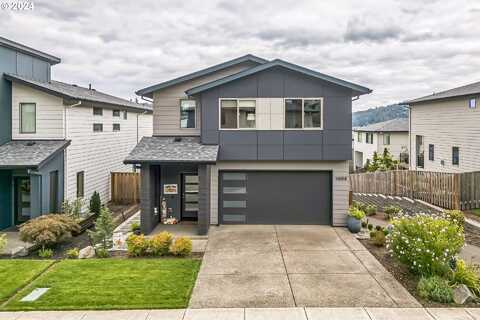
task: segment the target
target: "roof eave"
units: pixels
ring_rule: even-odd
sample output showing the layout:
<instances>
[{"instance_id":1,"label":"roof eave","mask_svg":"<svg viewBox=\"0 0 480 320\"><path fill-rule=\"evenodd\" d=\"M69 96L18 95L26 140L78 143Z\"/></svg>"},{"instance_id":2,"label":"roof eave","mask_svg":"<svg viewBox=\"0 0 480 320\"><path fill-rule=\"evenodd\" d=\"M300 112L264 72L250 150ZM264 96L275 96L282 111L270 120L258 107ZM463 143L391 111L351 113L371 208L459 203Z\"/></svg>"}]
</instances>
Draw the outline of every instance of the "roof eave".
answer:
<instances>
[{"instance_id":1,"label":"roof eave","mask_svg":"<svg viewBox=\"0 0 480 320\"><path fill-rule=\"evenodd\" d=\"M55 65L60 63L61 59L57 57L40 51L35 49L16 42L10 40L2 37L0 37L0 46L3 46L17 51L27 55L33 56L39 59L43 60L47 62L51 65Z\"/></svg>"},{"instance_id":2,"label":"roof eave","mask_svg":"<svg viewBox=\"0 0 480 320\"><path fill-rule=\"evenodd\" d=\"M137 159L139 160L131 159L127 159L122 162L125 164L154 164L152 165L161 164L170 164L174 163L183 164L214 164L218 161L216 160L153 160Z\"/></svg>"}]
</instances>

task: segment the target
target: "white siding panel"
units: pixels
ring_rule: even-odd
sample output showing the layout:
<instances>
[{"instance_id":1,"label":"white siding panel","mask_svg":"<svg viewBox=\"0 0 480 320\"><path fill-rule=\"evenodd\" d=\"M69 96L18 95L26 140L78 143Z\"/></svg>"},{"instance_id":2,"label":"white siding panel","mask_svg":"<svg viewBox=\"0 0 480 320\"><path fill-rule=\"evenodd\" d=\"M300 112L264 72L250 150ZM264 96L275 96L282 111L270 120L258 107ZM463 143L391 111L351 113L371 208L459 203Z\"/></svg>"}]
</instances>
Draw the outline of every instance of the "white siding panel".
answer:
<instances>
[{"instance_id":1,"label":"white siding panel","mask_svg":"<svg viewBox=\"0 0 480 320\"><path fill-rule=\"evenodd\" d=\"M332 198L333 226L342 226L346 225L348 207L349 193L350 188L348 178L348 161L315 161L310 162L290 161L236 162L232 161L230 162L219 162L214 166L212 166L211 175L211 211L210 224L218 224L218 172L221 170L285 170L292 171L300 169L305 170L310 170L314 171L319 170L332 172Z\"/></svg>"},{"instance_id":2,"label":"white siding panel","mask_svg":"<svg viewBox=\"0 0 480 320\"><path fill-rule=\"evenodd\" d=\"M23 85L12 83L12 139L64 139L64 112L63 99L52 95L50 95ZM24 134L20 133L20 103L36 103L36 133L30 134Z\"/></svg>"},{"instance_id":3,"label":"white siding panel","mask_svg":"<svg viewBox=\"0 0 480 320\"><path fill-rule=\"evenodd\" d=\"M424 136L425 158L424 162L425 166L423 170L445 172L461 172L476 171L480 170L480 162L477 157L480 153L480 108L472 109L468 109L468 99L457 99L457 100L434 102L418 105L414 105L411 110L411 144L412 148L411 153L411 168L415 170L416 162L415 136L420 135ZM452 165L452 147L457 145L460 149L460 166ZM435 157L434 161L428 160L428 145L433 143L435 151ZM440 164L443 159L444 165Z\"/></svg>"}]
</instances>

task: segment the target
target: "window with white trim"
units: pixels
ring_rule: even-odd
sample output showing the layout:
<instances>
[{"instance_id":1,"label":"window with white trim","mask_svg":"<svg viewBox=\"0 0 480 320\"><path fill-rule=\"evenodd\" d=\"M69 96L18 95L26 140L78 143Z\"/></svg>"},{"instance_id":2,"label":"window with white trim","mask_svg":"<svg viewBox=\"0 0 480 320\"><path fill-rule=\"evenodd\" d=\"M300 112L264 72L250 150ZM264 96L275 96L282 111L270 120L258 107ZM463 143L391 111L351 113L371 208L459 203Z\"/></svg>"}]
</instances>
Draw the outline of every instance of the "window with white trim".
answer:
<instances>
[{"instance_id":1,"label":"window with white trim","mask_svg":"<svg viewBox=\"0 0 480 320\"><path fill-rule=\"evenodd\" d=\"M250 99L221 99L220 102L220 129L256 129L256 100Z\"/></svg>"},{"instance_id":2,"label":"window with white trim","mask_svg":"<svg viewBox=\"0 0 480 320\"><path fill-rule=\"evenodd\" d=\"M389 133L385 133L383 136L383 145L390 145L391 143L391 135Z\"/></svg>"},{"instance_id":3,"label":"window with white trim","mask_svg":"<svg viewBox=\"0 0 480 320\"><path fill-rule=\"evenodd\" d=\"M469 101L469 108L471 109L475 109L477 104L476 98L470 98Z\"/></svg>"},{"instance_id":4,"label":"window with white trim","mask_svg":"<svg viewBox=\"0 0 480 320\"><path fill-rule=\"evenodd\" d=\"M285 129L322 129L322 98L291 98L285 99Z\"/></svg>"},{"instance_id":5,"label":"window with white trim","mask_svg":"<svg viewBox=\"0 0 480 320\"><path fill-rule=\"evenodd\" d=\"M36 104L34 103L20 103L20 133L35 133L36 131Z\"/></svg>"},{"instance_id":6,"label":"window with white trim","mask_svg":"<svg viewBox=\"0 0 480 320\"><path fill-rule=\"evenodd\" d=\"M195 128L196 126L196 101L194 100L193 100L184 99L180 100L180 127L183 128Z\"/></svg>"}]
</instances>

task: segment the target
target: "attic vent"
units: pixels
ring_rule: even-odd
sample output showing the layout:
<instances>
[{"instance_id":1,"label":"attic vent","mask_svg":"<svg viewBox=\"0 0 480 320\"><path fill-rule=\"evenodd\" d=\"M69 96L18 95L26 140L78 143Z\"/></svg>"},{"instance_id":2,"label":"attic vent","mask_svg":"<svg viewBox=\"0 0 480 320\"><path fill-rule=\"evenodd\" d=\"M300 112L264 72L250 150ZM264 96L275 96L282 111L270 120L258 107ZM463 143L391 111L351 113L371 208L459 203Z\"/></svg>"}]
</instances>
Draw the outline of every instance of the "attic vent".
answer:
<instances>
[{"instance_id":1,"label":"attic vent","mask_svg":"<svg viewBox=\"0 0 480 320\"><path fill-rule=\"evenodd\" d=\"M28 142L27 141L26 146L34 146L36 143L32 141Z\"/></svg>"},{"instance_id":2,"label":"attic vent","mask_svg":"<svg viewBox=\"0 0 480 320\"><path fill-rule=\"evenodd\" d=\"M174 142L181 142L182 140L182 138L180 137L175 137L174 140Z\"/></svg>"}]
</instances>

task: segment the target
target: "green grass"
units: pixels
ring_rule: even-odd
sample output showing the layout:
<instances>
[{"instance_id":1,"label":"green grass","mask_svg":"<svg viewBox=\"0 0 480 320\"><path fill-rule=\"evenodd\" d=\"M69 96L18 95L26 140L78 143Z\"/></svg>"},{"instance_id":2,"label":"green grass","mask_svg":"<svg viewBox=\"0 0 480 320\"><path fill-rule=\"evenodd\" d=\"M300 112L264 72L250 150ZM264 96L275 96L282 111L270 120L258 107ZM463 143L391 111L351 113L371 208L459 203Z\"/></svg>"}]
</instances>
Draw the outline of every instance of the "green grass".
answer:
<instances>
[{"instance_id":1,"label":"green grass","mask_svg":"<svg viewBox=\"0 0 480 320\"><path fill-rule=\"evenodd\" d=\"M0 303L3 302L15 294L20 289L30 282L54 262L50 260L2 260L0 262Z\"/></svg>"},{"instance_id":2,"label":"green grass","mask_svg":"<svg viewBox=\"0 0 480 320\"><path fill-rule=\"evenodd\" d=\"M5 306L5 310L58 310L91 309L182 308L187 307L200 265L200 261L192 259L92 259L90 260L64 260L56 264L47 272L35 280L32 285L23 290ZM20 302L20 299L37 287L47 287L51 289L34 302Z\"/></svg>"}]
</instances>

